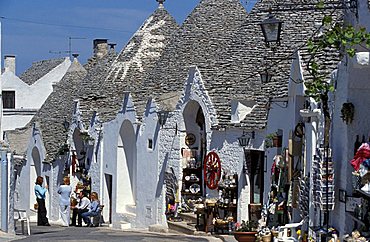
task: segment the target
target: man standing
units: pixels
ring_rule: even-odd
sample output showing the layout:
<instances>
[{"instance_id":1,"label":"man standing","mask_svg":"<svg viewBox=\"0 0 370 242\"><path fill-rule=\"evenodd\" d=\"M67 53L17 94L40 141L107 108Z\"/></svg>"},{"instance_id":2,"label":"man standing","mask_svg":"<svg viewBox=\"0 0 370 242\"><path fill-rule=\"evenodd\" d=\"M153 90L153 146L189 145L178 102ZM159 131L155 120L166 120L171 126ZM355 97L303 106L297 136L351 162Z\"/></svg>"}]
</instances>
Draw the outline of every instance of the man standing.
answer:
<instances>
[{"instance_id":1,"label":"man standing","mask_svg":"<svg viewBox=\"0 0 370 242\"><path fill-rule=\"evenodd\" d=\"M79 196L79 200L78 205L70 207L73 209L72 220L71 226L75 226L80 227L82 226L82 218L81 214L88 211L88 206L90 205L90 201L86 195L87 194L83 191L80 191ZM78 223L76 226L76 218L78 214Z\"/></svg>"}]
</instances>

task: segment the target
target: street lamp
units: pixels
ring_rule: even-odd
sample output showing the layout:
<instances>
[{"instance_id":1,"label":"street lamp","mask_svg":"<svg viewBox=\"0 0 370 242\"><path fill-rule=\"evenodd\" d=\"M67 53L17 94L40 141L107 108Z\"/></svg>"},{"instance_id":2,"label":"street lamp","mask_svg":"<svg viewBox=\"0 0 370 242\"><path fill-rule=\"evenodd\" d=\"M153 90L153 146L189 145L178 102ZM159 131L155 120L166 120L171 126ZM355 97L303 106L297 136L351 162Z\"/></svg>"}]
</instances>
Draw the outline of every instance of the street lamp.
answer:
<instances>
[{"instance_id":1,"label":"street lamp","mask_svg":"<svg viewBox=\"0 0 370 242\"><path fill-rule=\"evenodd\" d=\"M161 126L162 127L164 126L168 117L169 113L168 111L164 111L162 110L157 112L158 118L158 122Z\"/></svg>"},{"instance_id":2,"label":"street lamp","mask_svg":"<svg viewBox=\"0 0 370 242\"><path fill-rule=\"evenodd\" d=\"M273 76L267 69L267 68L265 69L259 73L260 75L261 80L262 84L268 83L271 82L272 76Z\"/></svg>"},{"instance_id":3,"label":"street lamp","mask_svg":"<svg viewBox=\"0 0 370 242\"><path fill-rule=\"evenodd\" d=\"M267 19L266 19L259 24L261 27L264 37L265 42L267 46L270 46L270 43L274 42L278 45L280 45L280 38L283 21L277 19L272 15L271 10L270 12Z\"/></svg>"},{"instance_id":4,"label":"street lamp","mask_svg":"<svg viewBox=\"0 0 370 242\"><path fill-rule=\"evenodd\" d=\"M238 138L239 144L240 146L244 148L249 145L251 137L252 138L254 138L255 134L254 135L254 131L252 131L251 135L247 135L247 132L243 131L243 132L242 136Z\"/></svg>"},{"instance_id":5,"label":"street lamp","mask_svg":"<svg viewBox=\"0 0 370 242\"><path fill-rule=\"evenodd\" d=\"M246 158L246 152L245 148L250 144L250 140L255 138L255 132L253 131L249 134L246 132L244 130L242 136L238 138L239 145L242 147L243 147L244 155L245 159L245 163L243 163L243 171L246 172L248 170L250 170L250 165Z\"/></svg>"}]
</instances>

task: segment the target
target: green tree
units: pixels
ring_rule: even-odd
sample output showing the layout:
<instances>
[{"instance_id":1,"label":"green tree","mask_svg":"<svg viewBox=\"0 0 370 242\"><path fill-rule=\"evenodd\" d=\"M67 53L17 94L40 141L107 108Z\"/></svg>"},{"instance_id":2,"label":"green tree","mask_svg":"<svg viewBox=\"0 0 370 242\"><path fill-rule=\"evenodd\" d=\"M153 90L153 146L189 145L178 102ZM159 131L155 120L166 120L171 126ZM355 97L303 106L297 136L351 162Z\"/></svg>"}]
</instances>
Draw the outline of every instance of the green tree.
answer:
<instances>
[{"instance_id":1,"label":"green tree","mask_svg":"<svg viewBox=\"0 0 370 242\"><path fill-rule=\"evenodd\" d=\"M347 55L352 58L355 54L357 45L361 45L367 48L370 48L370 35L364 27L356 28L341 22L335 22L331 16L325 16L322 21L323 34L318 37L314 37L309 40L307 44L308 50L311 56L308 65L308 71L312 77L312 81L305 83L306 87L306 95L313 98L317 101L321 102L324 119L324 147L329 148L329 140L330 128L332 119L330 114L329 105L329 92L334 92L334 85L327 80L327 74L323 66L318 63L325 63L325 52L330 51L336 51L340 56Z\"/></svg>"}]
</instances>

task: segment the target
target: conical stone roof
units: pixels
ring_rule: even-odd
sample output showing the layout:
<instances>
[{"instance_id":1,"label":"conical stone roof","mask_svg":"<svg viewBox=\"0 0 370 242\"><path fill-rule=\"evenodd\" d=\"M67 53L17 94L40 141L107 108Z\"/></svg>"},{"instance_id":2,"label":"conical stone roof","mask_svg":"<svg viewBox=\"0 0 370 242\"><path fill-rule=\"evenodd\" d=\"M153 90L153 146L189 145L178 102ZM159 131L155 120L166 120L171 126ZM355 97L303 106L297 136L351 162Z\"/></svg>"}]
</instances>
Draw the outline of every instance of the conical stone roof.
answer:
<instances>
[{"instance_id":1,"label":"conical stone roof","mask_svg":"<svg viewBox=\"0 0 370 242\"><path fill-rule=\"evenodd\" d=\"M207 89L214 103L219 101L212 93L213 86L217 84L217 77L222 70L223 62L230 58L223 55L225 49L229 48L233 35L240 27L247 16L246 12L239 0L202 0L190 14L174 37L154 69L145 80L143 84L143 88L147 94L156 97L157 100L161 98L162 94L182 91L184 83L186 80L190 66L197 66L201 73Z\"/></svg>"},{"instance_id":2,"label":"conical stone roof","mask_svg":"<svg viewBox=\"0 0 370 242\"><path fill-rule=\"evenodd\" d=\"M251 129L261 129L266 126L268 111L266 107L269 98L283 98L288 96L288 88L290 68L297 49L303 57L307 56L306 46L309 38L314 36L318 29L318 24L326 14L331 14L335 19L341 14L341 10L315 10L297 11L293 9L284 11L273 11L281 6L272 0L258 1L240 29L233 35L232 42L224 55L229 58L224 66L225 68L219 77L219 82L223 84L214 86L214 92L221 96L224 92L225 101L217 103L217 110L219 113L219 126L242 126ZM283 26L281 44L274 49L265 46L260 24L268 15L268 10L272 8L274 16L278 19L284 21ZM233 99L257 101L258 105L253 110L240 124L230 124L230 103ZM265 68L265 65L273 75L272 83L261 84L259 73ZM323 63L328 73L335 68L336 63L338 63L338 55L334 53ZM296 0L289 2L296 8L303 8L309 5L315 6L317 1L313 0L307 1L303 4L302 1ZM302 63L304 67L308 63ZM306 75L306 79L310 77Z\"/></svg>"},{"instance_id":3,"label":"conical stone roof","mask_svg":"<svg viewBox=\"0 0 370 242\"><path fill-rule=\"evenodd\" d=\"M91 117L93 112L97 111L101 120L105 121L113 119L120 110L122 106L123 99L125 91L133 91L138 89L146 73L150 71L161 56L165 48L169 42L174 32L178 31L178 26L174 18L165 10L161 5L152 15L148 17L139 30L135 33L126 46L119 54L105 73L105 76L100 79L100 83L94 83L94 92L88 97L82 97L81 104L81 108L83 115L84 121ZM143 101L138 99L138 105Z\"/></svg>"}]
</instances>

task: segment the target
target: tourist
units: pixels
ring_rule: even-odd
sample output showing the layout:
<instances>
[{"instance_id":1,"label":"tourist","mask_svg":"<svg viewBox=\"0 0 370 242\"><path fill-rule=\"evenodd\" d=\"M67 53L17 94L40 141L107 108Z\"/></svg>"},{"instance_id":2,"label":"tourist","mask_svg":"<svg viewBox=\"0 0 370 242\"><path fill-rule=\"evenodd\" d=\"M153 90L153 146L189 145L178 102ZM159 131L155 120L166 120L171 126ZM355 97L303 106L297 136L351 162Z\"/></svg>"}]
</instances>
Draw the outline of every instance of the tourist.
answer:
<instances>
[{"instance_id":1,"label":"tourist","mask_svg":"<svg viewBox=\"0 0 370 242\"><path fill-rule=\"evenodd\" d=\"M82 213L82 215L81 215L83 219L86 224L86 227L91 227L94 225L92 225L90 217L92 216L93 217L98 215L99 214L99 210L100 202L98 198L98 194L96 192L92 192L91 195L91 203L90 203L88 212Z\"/></svg>"},{"instance_id":2,"label":"tourist","mask_svg":"<svg viewBox=\"0 0 370 242\"><path fill-rule=\"evenodd\" d=\"M62 222L62 226L68 227L69 226L70 214L70 201L72 189L70 185L70 178L68 177L64 177L63 182L65 183L59 187L57 192L60 194L60 198L59 202L60 208L60 215Z\"/></svg>"},{"instance_id":3,"label":"tourist","mask_svg":"<svg viewBox=\"0 0 370 242\"><path fill-rule=\"evenodd\" d=\"M47 211L45 205L45 199L48 186L42 187L43 181L43 177L39 176L38 176L35 183L36 184L34 190L35 190L35 194L38 206L38 210L37 223L38 226L50 226L48 219L46 216L47 215Z\"/></svg>"},{"instance_id":4,"label":"tourist","mask_svg":"<svg viewBox=\"0 0 370 242\"><path fill-rule=\"evenodd\" d=\"M72 206L73 211L72 216L72 221L71 226L75 226L80 227L82 226L82 213L88 212L89 210L88 208L90 204L90 201L87 195L84 191L80 191L79 196L78 203L76 206ZM76 218L78 215L78 223L76 226Z\"/></svg>"}]
</instances>

